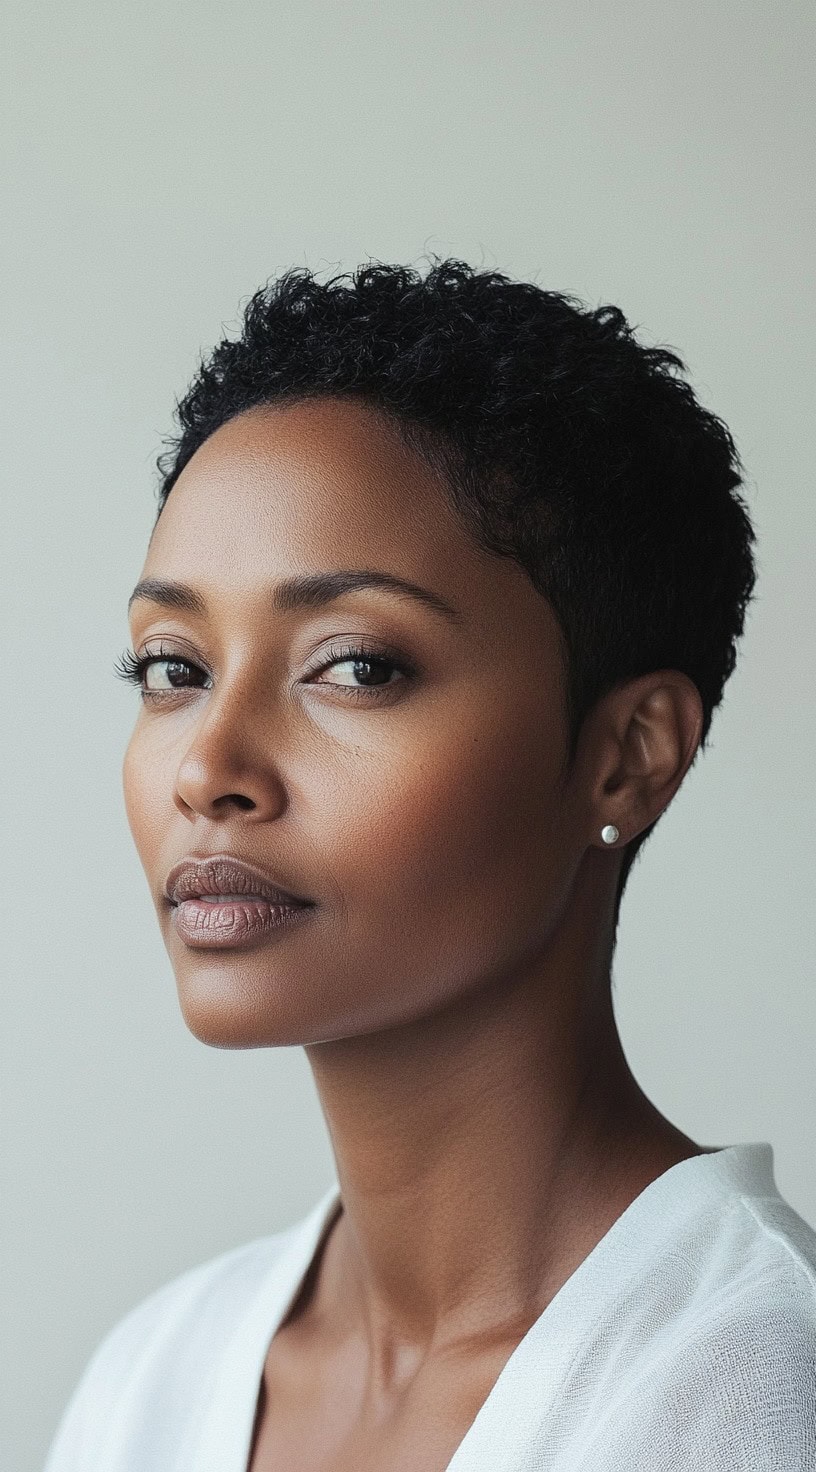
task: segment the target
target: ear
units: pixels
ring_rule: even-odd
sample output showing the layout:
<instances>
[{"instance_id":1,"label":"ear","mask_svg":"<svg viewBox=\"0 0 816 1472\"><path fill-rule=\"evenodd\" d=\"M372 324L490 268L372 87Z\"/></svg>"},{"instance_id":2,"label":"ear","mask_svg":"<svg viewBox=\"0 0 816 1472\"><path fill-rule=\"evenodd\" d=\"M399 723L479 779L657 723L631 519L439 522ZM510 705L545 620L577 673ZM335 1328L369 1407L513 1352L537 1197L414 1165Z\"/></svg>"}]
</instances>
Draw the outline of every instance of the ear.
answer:
<instances>
[{"instance_id":1,"label":"ear","mask_svg":"<svg viewBox=\"0 0 816 1472\"><path fill-rule=\"evenodd\" d=\"M693 760L699 746L703 722L703 710L700 692L688 676L676 670L660 670L619 685L599 701L589 720L593 773L589 796L590 805L588 842L602 848L621 848L654 822L671 802ZM610 823L619 829L619 837L614 844L605 844L600 831Z\"/></svg>"}]
</instances>

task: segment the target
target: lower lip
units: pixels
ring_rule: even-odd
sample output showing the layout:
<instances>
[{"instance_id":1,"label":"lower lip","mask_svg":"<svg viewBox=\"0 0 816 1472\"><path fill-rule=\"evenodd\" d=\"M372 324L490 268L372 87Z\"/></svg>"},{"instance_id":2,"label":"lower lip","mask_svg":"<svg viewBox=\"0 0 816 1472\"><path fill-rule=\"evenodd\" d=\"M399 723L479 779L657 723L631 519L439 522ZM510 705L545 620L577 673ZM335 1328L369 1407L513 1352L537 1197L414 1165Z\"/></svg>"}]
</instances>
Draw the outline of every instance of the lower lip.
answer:
<instances>
[{"instance_id":1,"label":"lower lip","mask_svg":"<svg viewBox=\"0 0 816 1472\"><path fill-rule=\"evenodd\" d=\"M176 931L188 946L199 948L237 948L261 942L276 933L288 929L313 909L312 905L280 905L261 898L236 901L209 900L202 897L183 901L173 907L172 916Z\"/></svg>"}]
</instances>

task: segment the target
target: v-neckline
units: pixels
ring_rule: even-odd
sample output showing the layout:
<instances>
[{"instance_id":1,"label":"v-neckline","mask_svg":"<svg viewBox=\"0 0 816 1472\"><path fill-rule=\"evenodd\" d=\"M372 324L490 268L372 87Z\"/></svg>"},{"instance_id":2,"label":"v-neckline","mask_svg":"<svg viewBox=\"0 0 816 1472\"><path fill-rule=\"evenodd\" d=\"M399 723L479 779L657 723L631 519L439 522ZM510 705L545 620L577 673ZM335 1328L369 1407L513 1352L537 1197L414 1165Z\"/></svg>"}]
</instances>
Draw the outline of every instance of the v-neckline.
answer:
<instances>
[{"instance_id":1,"label":"v-neckline","mask_svg":"<svg viewBox=\"0 0 816 1472\"><path fill-rule=\"evenodd\" d=\"M518 1463L517 1448L525 1443L527 1432L545 1416L584 1341L585 1307L597 1318L604 1301L618 1296L626 1281L637 1275L646 1233L653 1247L662 1235L675 1235L681 1222L707 1204L741 1189L774 1195L773 1150L769 1142L750 1142L723 1147L681 1160L656 1177L630 1203L562 1285L513 1350L443 1472L467 1472L487 1464L497 1472L510 1472ZM270 1344L293 1304L334 1217L341 1191L335 1181L309 1213L288 1230L250 1305L225 1346L192 1463L184 1459L184 1467L195 1466L197 1472L248 1472L248 1462L265 1364Z\"/></svg>"}]
</instances>

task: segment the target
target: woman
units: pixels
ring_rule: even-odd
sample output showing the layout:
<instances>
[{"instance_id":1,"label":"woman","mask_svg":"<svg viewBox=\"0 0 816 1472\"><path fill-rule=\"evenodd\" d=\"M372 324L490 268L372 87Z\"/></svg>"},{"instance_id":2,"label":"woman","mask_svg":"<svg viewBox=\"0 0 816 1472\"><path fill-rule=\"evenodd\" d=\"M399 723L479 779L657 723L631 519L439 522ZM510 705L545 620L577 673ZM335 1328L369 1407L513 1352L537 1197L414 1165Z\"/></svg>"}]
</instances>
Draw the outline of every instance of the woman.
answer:
<instances>
[{"instance_id":1,"label":"woman","mask_svg":"<svg viewBox=\"0 0 816 1472\"><path fill-rule=\"evenodd\" d=\"M446 260L426 273L375 264L323 284L295 269L249 302L240 339L217 347L179 406L180 434L162 458L159 512L130 610L133 645L119 671L142 688L142 708L123 764L126 809L193 1034L215 1047L305 1046L331 1136L339 1183L292 1229L239 1247L163 1286L112 1329L90 1362L52 1447L47 1472L533 1472L813 1467L816 1454L816 1235L777 1193L768 1142L705 1148L677 1129L644 1094L627 1065L612 1013L611 968L621 896L633 859L690 770L732 669L756 570L736 451L726 427L698 404L674 354L639 345L622 314Z\"/></svg>"}]
</instances>

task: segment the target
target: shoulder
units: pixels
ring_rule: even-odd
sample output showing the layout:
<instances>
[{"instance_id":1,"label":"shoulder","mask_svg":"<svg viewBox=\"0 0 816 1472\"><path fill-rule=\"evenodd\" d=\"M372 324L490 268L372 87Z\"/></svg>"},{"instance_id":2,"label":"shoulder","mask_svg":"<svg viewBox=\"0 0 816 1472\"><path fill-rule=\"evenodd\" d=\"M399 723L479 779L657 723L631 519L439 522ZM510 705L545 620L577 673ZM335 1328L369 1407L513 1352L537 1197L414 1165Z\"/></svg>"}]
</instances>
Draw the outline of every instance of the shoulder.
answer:
<instances>
[{"instance_id":1,"label":"shoulder","mask_svg":"<svg viewBox=\"0 0 816 1472\"><path fill-rule=\"evenodd\" d=\"M755 1302L725 1305L663 1353L628 1390L608 1428L611 1466L648 1465L651 1472L731 1472L740 1466L770 1472L809 1472L816 1464L816 1315L800 1301L774 1302L769 1294L761 1294Z\"/></svg>"},{"instance_id":2,"label":"shoulder","mask_svg":"<svg viewBox=\"0 0 816 1472\"><path fill-rule=\"evenodd\" d=\"M149 1387L155 1407L160 1407L162 1391L172 1399L172 1385L189 1376L194 1384L206 1383L207 1374L233 1324L237 1324L248 1310L262 1281L274 1270L296 1228L250 1241L189 1269L158 1288L123 1315L105 1335L90 1358L66 1408L50 1450L45 1472L68 1472L105 1463L100 1439L111 1435L112 1413Z\"/></svg>"},{"instance_id":3,"label":"shoulder","mask_svg":"<svg viewBox=\"0 0 816 1472\"><path fill-rule=\"evenodd\" d=\"M287 1239L285 1232L253 1240L189 1269L160 1287L124 1315L106 1334L89 1362L86 1373L98 1380L114 1381L123 1373L130 1373L136 1357L162 1346L169 1350L181 1335L186 1340L193 1323L200 1343L209 1333L222 1337L225 1319L236 1319L252 1300L260 1280L274 1267Z\"/></svg>"},{"instance_id":4,"label":"shoulder","mask_svg":"<svg viewBox=\"0 0 816 1472\"><path fill-rule=\"evenodd\" d=\"M718 1218L700 1222L701 1235L693 1252L680 1251L667 1267L666 1284L675 1298L675 1311L666 1313L654 1338L644 1345L635 1373L622 1384L606 1424L603 1444L609 1467L648 1466L652 1472L732 1472L742 1467L769 1472L808 1472L816 1466L816 1233L780 1196L734 1198Z\"/></svg>"}]
</instances>

